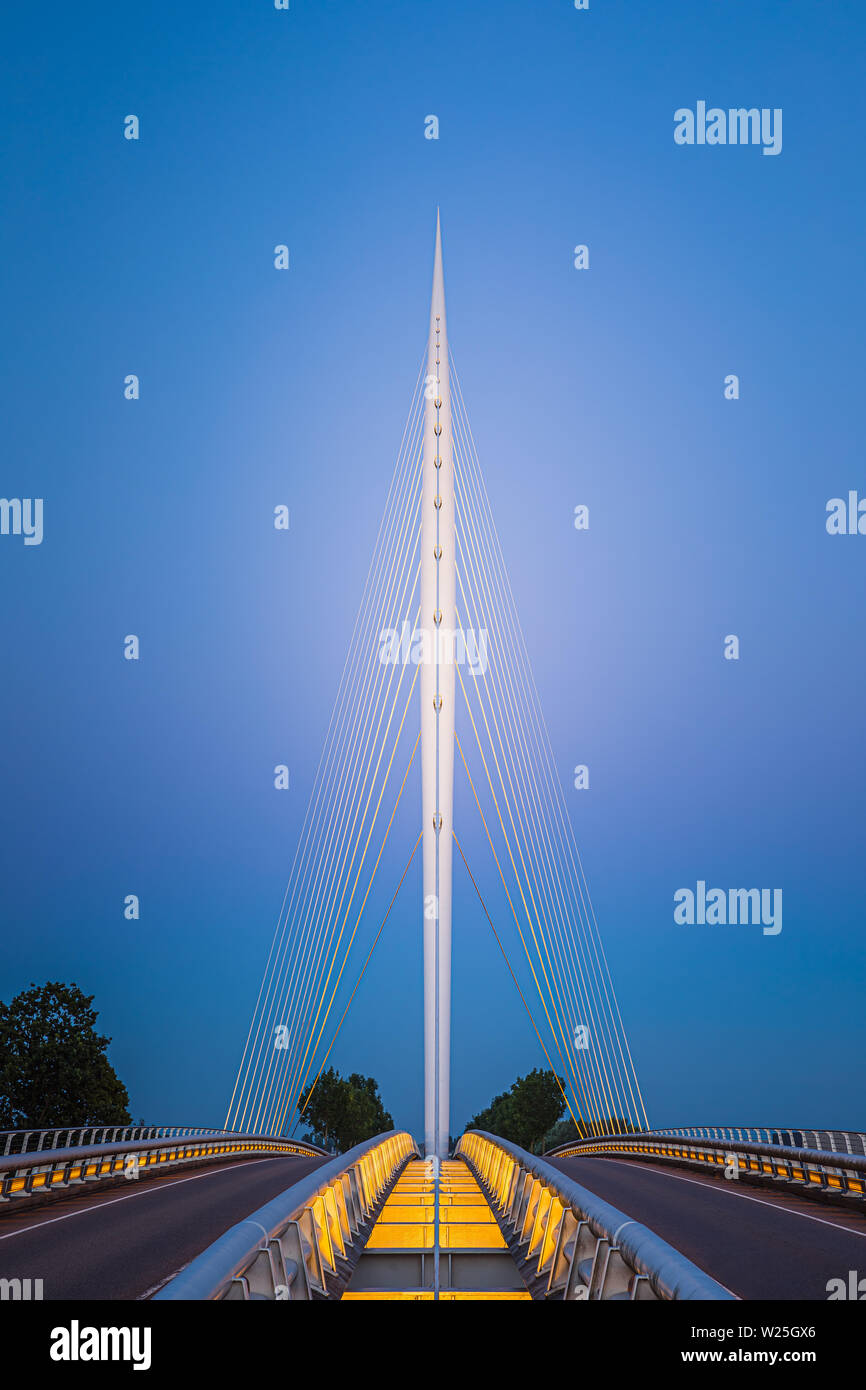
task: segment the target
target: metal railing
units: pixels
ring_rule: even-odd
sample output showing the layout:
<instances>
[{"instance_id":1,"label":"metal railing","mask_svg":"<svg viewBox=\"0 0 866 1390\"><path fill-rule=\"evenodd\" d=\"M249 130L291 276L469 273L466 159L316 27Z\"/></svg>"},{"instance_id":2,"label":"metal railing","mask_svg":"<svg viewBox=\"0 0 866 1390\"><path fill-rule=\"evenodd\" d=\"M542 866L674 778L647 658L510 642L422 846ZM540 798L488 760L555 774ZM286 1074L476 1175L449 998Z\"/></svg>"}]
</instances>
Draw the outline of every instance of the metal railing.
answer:
<instances>
[{"instance_id":1,"label":"metal railing","mask_svg":"<svg viewBox=\"0 0 866 1390\"><path fill-rule=\"evenodd\" d=\"M413 1138L407 1132L395 1131L375 1137L331 1160L236 1225L219 1238L154 1296L156 1300L305 1300L338 1296L338 1282L351 1268L347 1257L364 1245L370 1225L392 1183L409 1159L419 1154Z\"/></svg>"},{"instance_id":2,"label":"metal railing","mask_svg":"<svg viewBox=\"0 0 866 1390\"><path fill-rule=\"evenodd\" d=\"M0 1131L0 1157L14 1154L70 1147L192 1135L223 1135L229 1131L214 1128L179 1126L168 1127L152 1126L97 1126L62 1127L49 1129L25 1129Z\"/></svg>"},{"instance_id":3,"label":"metal railing","mask_svg":"<svg viewBox=\"0 0 866 1390\"><path fill-rule=\"evenodd\" d=\"M706 1171L712 1170L734 1179L744 1175L760 1181L783 1184L831 1197L849 1197L862 1200L866 1195L866 1154L742 1140L737 1138L685 1137L679 1131L610 1136L581 1140L558 1147L545 1155L547 1159L601 1155L683 1164Z\"/></svg>"},{"instance_id":4,"label":"metal railing","mask_svg":"<svg viewBox=\"0 0 866 1390\"><path fill-rule=\"evenodd\" d=\"M738 1143L749 1142L779 1147L802 1148L845 1154L866 1155L866 1134L859 1132L777 1126L691 1126L687 1127L669 1127L644 1131L626 1131L618 1136L633 1138L651 1136L720 1140L724 1142ZM606 1134L569 1141L548 1151L549 1155L558 1153L563 1149L591 1143L595 1139L607 1140L618 1135Z\"/></svg>"},{"instance_id":5,"label":"metal railing","mask_svg":"<svg viewBox=\"0 0 866 1390\"><path fill-rule=\"evenodd\" d=\"M64 1193L88 1185L137 1178L175 1167L257 1155L277 1156L281 1155L326 1156L325 1151L311 1144L277 1137L223 1132L213 1134L184 1134L126 1141L78 1145L0 1156L0 1207L8 1203L25 1205L28 1200L42 1199L50 1193Z\"/></svg>"},{"instance_id":6,"label":"metal railing","mask_svg":"<svg viewBox=\"0 0 866 1390\"><path fill-rule=\"evenodd\" d=\"M734 1296L661 1238L535 1156L506 1141L478 1130L462 1136L456 1151L467 1162L497 1212L515 1258L521 1257L530 1277L543 1287L543 1297L566 1300L732 1300Z\"/></svg>"},{"instance_id":7,"label":"metal railing","mask_svg":"<svg viewBox=\"0 0 866 1390\"><path fill-rule=\"evenodd\" d=\"M713 1127L698 1127L670 1128L647 1131L647 1134L699 1139L715 1139L727 1142L750 1142L760 1144L862 1155L866 1156L866 1135L859 1132L837 1131L776 1126L749 1127L717 1126Z\"/></svg>"}]
</instances>

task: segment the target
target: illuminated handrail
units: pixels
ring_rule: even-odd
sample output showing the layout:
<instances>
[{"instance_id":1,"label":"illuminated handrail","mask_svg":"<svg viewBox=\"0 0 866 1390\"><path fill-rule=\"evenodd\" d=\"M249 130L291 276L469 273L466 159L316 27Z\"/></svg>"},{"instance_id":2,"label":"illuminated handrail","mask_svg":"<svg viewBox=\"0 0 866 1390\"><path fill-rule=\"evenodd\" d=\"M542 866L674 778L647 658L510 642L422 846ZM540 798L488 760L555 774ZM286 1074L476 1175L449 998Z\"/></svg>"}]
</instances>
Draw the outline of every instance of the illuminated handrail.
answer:
<instances>
[{"instance_id":1,"label":"illuminated handrail","mask_svg":"<svg viewBox=\"0 0 866 1390\"><path fill-rule=\"evenodd\" d=\"M92 1144L0 1156L0 1208L7 1203L24 1204L29 1200L43 1199L48 1193L69 1191L89 1184L150 1176L153 1172L188 1164L246 1157L256 1154L280 1155L325 1156L325 1151L308 1143L276 1137L247 1134L232 1134L225 1131L209 1135L182 1134L173 1138L164 1137L114 1143Z\"/></svg>"},{"instance_id":2,"label":"illuminated handrail","mask_svg":"<svg viewBox=\"0 0 866 1390\"><path fill-rule=\"evenodd\" d=\"M188 1126L74 1125L41 1129L35 1128L0 1131L0 1157L17 1154L70 1147L185 1136L223 1135L229 1132L222 1129Z\"/></svg>"},{"instance_id":3,"label":"illuminated handrail","mask_svg":"<svg viewBox=\"0 0 866 1390\"><path fill-rule=\"evenodd\" d=\"M866 1155L866 1135L860 1132L778 1126L704 1126L672 1127L643 1131L629 1131L590 1136L582 1140L576 1139L549 1151L553 1153L582 1144L592 1143L594 1139L608 1140L619 1137L636 1137L648 1136L716 1140L729 1143L754 1143L779 1147L807 1149L844 1155Z\"/></svg>"},{"instance_id":4,"label":"illuminated handrail","mask_svg":"<svg viewBox=\"0 0 866 1390\"><path fill-rule=\"evenodd\" d=\"M544 1157L557 1159L610 1154L619 1158L678 1163L714 1171L725 1170L730 1178L746 1176L761 1181L786 1184L830 1197L866 1198L866 1155L783 1145L707 1137L685 1138L676 1133L650 1132L644 1134L618 1135L575 1141L548 1152Z\"/></svg>"},{"instance_id":5,"label":"illuminated handrail","mask_svg":"<svg viewBox=\"0 0 866 1390\"><path fill-rule=\"evenodd\" d=\"M457 1149L484 1188L516 1257L520 1256L536 1284L545 1288L544 1297L564 1300L729 1300L735 1297L648 1228L630 1218L537 1157L504 1140L480 1131L464 1133Z\"/></svg>"},{"instance_id":6,"label":"illuminated handrail","mask_svg":"<svg viewBox=\"0 0 866 1390\"><path fill-rule=\"evenodd\" d=\"M306 1300L338 1296L340 1272L348 1255L365 1243L370 1225L392 1183L409 1159L419 1154L413 1138L407 1132L394 1131L366 1141L320 1167L229 1230L203 1252L154 1296L158 1300Z\"/></svg>"}]
</instances>

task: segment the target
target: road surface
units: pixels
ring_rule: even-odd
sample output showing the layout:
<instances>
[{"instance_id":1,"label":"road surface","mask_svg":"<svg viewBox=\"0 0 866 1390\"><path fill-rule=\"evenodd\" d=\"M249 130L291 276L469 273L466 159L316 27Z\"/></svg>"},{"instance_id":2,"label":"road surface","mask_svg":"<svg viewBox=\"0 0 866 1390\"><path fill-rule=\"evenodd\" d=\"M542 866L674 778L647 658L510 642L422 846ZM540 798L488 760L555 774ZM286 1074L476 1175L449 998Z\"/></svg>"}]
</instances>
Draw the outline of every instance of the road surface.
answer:
<instances>
[{"instance_id":1,"label":"road surface","mask_svg":"<svg viewBox=\"0 0 866 1390\"><path fill-rule=\"evenodd\" d=\"M44 1300L146 1299L228 1229L327 1160L294 1156L236 1161L129 1183L129 1191L115 1186L101 1194L77 1195L33 1210L0 1213L0 1278L42 1279Z\"/></svg>"},{"instance_id":2,"label":"road surface","mask_svg":"<svg viewBox=\"0 0 866 1390\"><path fill-rule=\"evenodd\" d=\"M687 1169L615 1159L587 1157L547 1161L630 1217L649 1227L734 1294L746 1300L828 1300L828 1281L841 1278L847 1284L850 1270L859 1271L858 1277L866 1279L866 1214L817 1203L791 1193L714 1178Z\"/></svg>"}]
</instances>

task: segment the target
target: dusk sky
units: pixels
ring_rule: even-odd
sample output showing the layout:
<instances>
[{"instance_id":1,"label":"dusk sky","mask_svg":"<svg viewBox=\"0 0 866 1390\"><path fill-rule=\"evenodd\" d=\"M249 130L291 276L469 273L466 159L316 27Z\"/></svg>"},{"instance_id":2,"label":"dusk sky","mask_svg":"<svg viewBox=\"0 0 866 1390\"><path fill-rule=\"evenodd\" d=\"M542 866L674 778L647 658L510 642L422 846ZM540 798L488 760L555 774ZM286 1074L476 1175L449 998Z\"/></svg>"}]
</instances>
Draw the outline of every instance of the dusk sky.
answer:
<instances>
[{"instance_id":1,"label":"dusk sky","mask_svg":"<svg viewBox=\"0 0 866 1390\"><path fill-rule=\"evenodd\" d=\"M306 808L426 340L436 209L442 212L449 334L553 749L651 1125L758 1124L866 1129L859 1060L863 1052L866 535L828 535L827 502L866 492L861 423L864 307L861 55L866 15L856 3L604 0L421 4L302 0L167 6L72 7L51 1L8 14L0 101L5 127L0 263L5 311L3 497L44 499L42 544L0 534L3 670L0 686L0 999L45 980L75 981L94 998L136 1121L222 1125ZM527 1069L547 1065L460 862L454 862L452 1132ZM335 1066L375 1076L397 1125L423 1130L421 882L415 861L333 1051ZM783 930L675 923L674 893L709 887L782 890ZM782 110L783 146L676 144L674 112L698 107ZM414 769L369 903L366 950L420 828L420 789ZM457 768L457 831L493 903L496 866ZM140 660L123 659L125 635L139 635ZM290 507L290 530L273 529L275 505ZM274 765L290 767L290 790L274 789ZM123 398L127 374L140 377L140 400ZM126 895L140 897L140 920L124 919ZM589 789L572 788L576 764L589 767ZM140 117L140 139L123 138L128 113ZM289 270L273 266L278 244L290 247ZM724 658L727 635L739 636L739 660ZM575 269L575 246L589 247L589 268Z\"/></svg>"}]
</instances>

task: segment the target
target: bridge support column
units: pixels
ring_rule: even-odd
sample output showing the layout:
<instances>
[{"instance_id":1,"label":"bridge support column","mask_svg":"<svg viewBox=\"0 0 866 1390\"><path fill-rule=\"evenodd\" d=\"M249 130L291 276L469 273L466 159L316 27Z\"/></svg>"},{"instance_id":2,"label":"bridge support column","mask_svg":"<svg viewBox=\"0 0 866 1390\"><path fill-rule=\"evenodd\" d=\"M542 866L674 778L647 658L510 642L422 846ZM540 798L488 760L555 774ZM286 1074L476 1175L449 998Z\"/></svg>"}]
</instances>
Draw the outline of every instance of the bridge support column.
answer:
<instances>
[{"instance_id":1,"label":"bridge support column","mask_svg":"<svg viewBox=\"0 0 866 1390\"><path fill-rule=\"evenodd\" d=\"M431 636L426 648L432 657L420 670L422 777L425 1090L425 1146L427 1156L447 1157L449 1142L450 1098L451 929L455 672L456 597L452 420L440 223L437 213L437 222L426 381L422 493L421 628Z\"/></svg>"}]
</instances>

